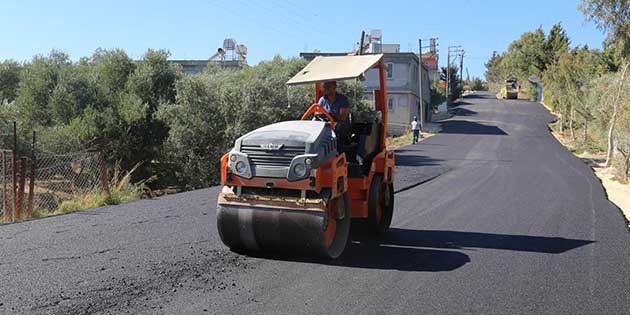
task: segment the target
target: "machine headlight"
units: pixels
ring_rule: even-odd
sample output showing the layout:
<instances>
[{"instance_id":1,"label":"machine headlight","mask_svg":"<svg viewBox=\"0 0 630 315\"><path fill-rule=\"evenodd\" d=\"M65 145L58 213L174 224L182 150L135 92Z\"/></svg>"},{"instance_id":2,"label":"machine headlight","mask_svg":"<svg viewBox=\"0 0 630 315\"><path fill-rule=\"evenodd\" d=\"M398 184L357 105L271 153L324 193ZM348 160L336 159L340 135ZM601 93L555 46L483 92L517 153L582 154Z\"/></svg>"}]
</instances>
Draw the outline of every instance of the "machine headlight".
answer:
<instances>
[{"instance_id":1,"label":"machine headlight","mask_svg":"<svg viewBox=\"0 0 630 315\"><path fill-rule=\"evenodd\" d=\"M235 168L236 172L241 174L245 172L246 168L246 166L244 162L240 161L238 163L237 161Z\"/></svg>"},{"instance_id":2,"label":"machine headlight","mask_svg":"<svg viewBox=\"0 0 630 315\"><path fill-rule=\"evenodd\" d=\"M230 156L230 161L235 162L237 160L237 156L233 154Z\"/></svg>"},{"instance_id":3,"label":"machine headlight","mask_svg":"<svg viewBox=\"0 0 630 315\"><path fill-rule=\"evenodd\" d=\"M293 172L299 177L302 177L306 175L306 168L305 164L300 163L296 163L293 168Z\"/></svg>"},{"instance_id":4,"label":"machine headlight","mask_svg":"<svg viewBox=\"0 0 630 315\"><path fill-rule=\"evenodd\" d=\"M311 158L306 158L305 160L305 164L307 165L311 165L313 161L312 160Z\"/></svg>"}]
</instances>

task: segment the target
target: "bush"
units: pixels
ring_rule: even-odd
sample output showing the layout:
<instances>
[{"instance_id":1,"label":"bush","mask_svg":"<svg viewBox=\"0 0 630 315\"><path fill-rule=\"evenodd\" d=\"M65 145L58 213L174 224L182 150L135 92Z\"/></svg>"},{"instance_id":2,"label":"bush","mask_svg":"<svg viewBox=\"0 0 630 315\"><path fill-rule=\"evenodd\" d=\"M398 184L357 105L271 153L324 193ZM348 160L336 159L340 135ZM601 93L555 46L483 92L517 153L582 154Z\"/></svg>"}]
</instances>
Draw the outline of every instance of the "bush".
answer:
<instances>
[{"instance_id":1,"label":"bush","mask_svg":"<svg viewBox=\"0 0 630 315\"><path fill-rule=\"evenodd\" d=\"M236 72L220 71L209 71L196 75L186 77L176 83L177 97L175 103L164 103L160 105L157 116L165 125L169 126L169 136L164 144L160 161L173 170L176 185L190 189L202 187L217 183L219 178L220 157L231 148L235 140L246 133L264 125L285 120L297 119L313 101L312 88L302 86L286 88L285 83L307 63L301 59L284 60L277 56L272 61L259 63L259 65Z\"/></svg>"}]
</instances>

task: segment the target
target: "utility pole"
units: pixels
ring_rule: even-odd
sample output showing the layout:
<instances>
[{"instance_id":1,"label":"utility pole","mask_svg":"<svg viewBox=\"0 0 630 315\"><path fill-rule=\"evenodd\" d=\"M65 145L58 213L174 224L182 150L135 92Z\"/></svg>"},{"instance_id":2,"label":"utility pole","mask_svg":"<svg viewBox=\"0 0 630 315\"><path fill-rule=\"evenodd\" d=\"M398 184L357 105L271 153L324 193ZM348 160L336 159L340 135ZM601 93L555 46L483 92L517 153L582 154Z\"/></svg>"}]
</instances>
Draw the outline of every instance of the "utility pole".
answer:
<instances>
[{"instance_id":1,"label":"utility pole","mask_svg":"<svg viewBox=\"0 0 630 315\"><path fill-rule=\"evenodd\" d=\"M457 58L460 57L460 87L463 87L463 76L462 72L463 62L464 51L459 44L458 46L449 46L448 49L447 72L447 104L450 103L451 96L452 92L451 83L451 77L450 73L451 67L451 53L454 53L453 60L456 63Z\"/></svg>"},{"instance_id":2,"label":"utility pole","mask_svg":"<svg viewBox=\"0 0 630 315\"><path fill-rule=\"evenodd\" d=\"M425 110L424 109L425 106L423 98L423 75L422 70L423 66L422 57L422 39L419 39L419 55L418 53L419 59L419 86L420 108L420 119L421 129L424 130L424 123L425 119L424 114Z\"/></svg>"},{"instance_id":3,"label":"utility pole","mask_svg":"<svg viewBox=\"0 0 630 315\"><path fill-rule=\"evenodd\" d=\"M423 79L424 81L423 74L423 48L431 48L431 52L437 54L437 49L435 49L436 44L435 43L438 38L431 38L427 40L430 42L430 46L422 46L423 39L418 39L419 47L419 51L418 55L419 59L419 70L418 68L419 76L419 87L420 109L420 120L421 128L424 129L425 125L425 120L429 120L430 118L429 112L426 111L424 100L424 96ZM427 103L431 106L431 102L430 97ZM426 69L429 71L431 69Z\"/></svg>"},{"instance_id":4,"label":"utility pole","mask_svg":"<svg viewBox=\"0 0 630 315\"><path fill-rule=\"evenodd\" d=\"M446 85L446 99L448 105L450 102L450 51L451 53L450 47L449 47L447 55L447 71L446 78L447 76Z\"/></svg>"},{"instance_id":5,"label":"utility pole","mask_svg":"<svg viewBox=\"0 0 630 315\"><path fill-rule=\"evenodd\" d=\"M464 54L465 54L464 50L461 51L460 60L460 70L459 68L460 76L460 86L462 87L459 89L463 91L463 84L464 86L463 79L463 62Z\"/></svg>"}]
</instances>

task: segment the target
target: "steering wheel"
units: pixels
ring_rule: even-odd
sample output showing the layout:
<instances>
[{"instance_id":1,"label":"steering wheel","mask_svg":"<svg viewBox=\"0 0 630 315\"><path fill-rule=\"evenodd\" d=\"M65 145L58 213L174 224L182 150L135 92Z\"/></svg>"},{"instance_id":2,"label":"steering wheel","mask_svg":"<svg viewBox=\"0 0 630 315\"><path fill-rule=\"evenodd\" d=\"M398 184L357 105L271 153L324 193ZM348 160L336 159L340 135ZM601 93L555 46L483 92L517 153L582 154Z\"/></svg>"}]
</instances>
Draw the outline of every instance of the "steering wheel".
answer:
<instances>
[{"instance_id":1,"label":"steering wheel","mask_svg":"<svg viewBox=\"0 0 630 315\"><path fill-rule=\"evenodd\" d=\"M317 120L325 122L329 122L330 121L329 117L322 113L314 113L314 118Z\"/></svg>"},{"instance_id":2,"label":"steering wheel","mask_svg":"<svg viewBox=\"0 0 630 315\"><path fill-rule=\"evenodd\" d=\"M327 112L325 110L322 106L317 103L313 103L306 112L302 115L301 120L307 120L310 115L313 114L315 118L321 121L327 122L333 130L334 128L334 123L335 121L333 116L332 116Z\"/></svg>"}]
</instances>

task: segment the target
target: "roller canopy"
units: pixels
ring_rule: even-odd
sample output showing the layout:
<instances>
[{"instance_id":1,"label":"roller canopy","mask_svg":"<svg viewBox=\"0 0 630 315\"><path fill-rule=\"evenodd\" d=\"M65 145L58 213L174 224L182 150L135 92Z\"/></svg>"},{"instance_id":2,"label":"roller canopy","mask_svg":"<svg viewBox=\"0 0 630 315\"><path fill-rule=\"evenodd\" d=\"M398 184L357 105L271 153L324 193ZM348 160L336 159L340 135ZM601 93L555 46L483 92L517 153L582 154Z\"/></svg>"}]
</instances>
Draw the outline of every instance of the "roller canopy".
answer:
<instances>
[{"instance_id":1,"label":"roller canopy","mask_svg":"<svg viewBox=\"0 0 630 315\"><path fill-rule=\"evenodd\" d=\"M286 83L288 85L294 85L326 81L352 79L358 77L379 62L384 54L376 54L374 55L346 56L318 56Z\"/></svg>"}]
</instances>

